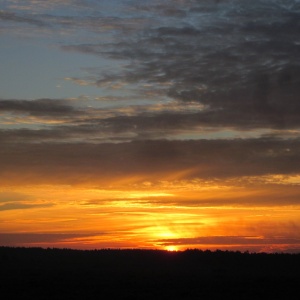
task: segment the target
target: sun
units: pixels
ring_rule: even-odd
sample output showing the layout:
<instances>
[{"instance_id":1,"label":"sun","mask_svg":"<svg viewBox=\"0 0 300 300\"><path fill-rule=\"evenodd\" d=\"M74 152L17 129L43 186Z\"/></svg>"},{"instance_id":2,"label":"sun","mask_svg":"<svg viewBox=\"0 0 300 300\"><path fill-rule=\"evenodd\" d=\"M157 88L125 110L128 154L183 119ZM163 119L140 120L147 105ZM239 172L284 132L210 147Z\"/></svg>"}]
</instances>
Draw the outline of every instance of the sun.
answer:
<instances>
[{"instance_id":1,"label":"sun","mask_svg":"<svg viewBox=\"0 0 300 300\"><path fill-rule=\"evenodd\" d=\"M168 251L173 252L178 250L176 246L167 246L166 249Z\"/></svg>"}]
</instances>

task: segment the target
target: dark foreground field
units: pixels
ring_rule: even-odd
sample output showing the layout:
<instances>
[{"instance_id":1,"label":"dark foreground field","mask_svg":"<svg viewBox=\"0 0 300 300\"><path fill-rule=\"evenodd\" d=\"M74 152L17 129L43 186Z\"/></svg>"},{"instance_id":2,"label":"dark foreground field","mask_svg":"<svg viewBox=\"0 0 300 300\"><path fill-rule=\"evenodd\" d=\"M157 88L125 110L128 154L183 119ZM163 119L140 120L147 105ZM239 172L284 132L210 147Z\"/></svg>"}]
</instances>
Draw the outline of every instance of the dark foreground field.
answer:
<instances>
[{"instance_id":1,"label":"dark foreground field","mask_svg":"<svg viewBox=\"0 0 300 300\"><path fill-rule=\"evenodd\" d=\"M16 248L0 247L0 291L1 299L130 299L262 299L300 299L300 254L253 254L236 252L208 251L189 250L182 252L150 251L146 250L109 250L87 251L29 248Z\"/></svg>"}]
</instances>

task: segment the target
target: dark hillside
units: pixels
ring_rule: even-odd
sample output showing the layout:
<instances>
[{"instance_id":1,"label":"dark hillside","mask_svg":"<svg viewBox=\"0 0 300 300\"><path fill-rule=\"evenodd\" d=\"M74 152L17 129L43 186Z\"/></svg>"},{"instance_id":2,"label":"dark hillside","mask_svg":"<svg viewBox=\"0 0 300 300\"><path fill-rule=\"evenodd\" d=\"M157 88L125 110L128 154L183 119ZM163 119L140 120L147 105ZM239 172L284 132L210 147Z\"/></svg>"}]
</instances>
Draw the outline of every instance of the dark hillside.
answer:
<instances>
[{"instance_id":1,"label":"dark hillside","mask_svg":"<svg viewBox=\"0 0 300 300\"><path fill-rule=\"evenodd\" d=\"M287 299L300 299L300 254L254 254L235 252L189 250L182 252L173 252L150 250L106 250L84 251L64 249L16 248L0 247L0 292L4 299L141 299Z\"/></svg>"}]
</instances>

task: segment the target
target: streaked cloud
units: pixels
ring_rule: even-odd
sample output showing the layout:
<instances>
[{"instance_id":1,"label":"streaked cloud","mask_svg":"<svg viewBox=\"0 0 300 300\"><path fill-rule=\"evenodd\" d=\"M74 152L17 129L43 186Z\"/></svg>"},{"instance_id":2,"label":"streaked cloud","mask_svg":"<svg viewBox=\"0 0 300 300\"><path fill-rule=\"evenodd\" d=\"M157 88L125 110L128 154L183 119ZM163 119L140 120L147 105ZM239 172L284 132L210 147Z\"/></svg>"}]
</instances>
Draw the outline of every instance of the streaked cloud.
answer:
<instances>
[{"instance_id":1,"label":"streaked cloud","mask_svg":"<svg viewBox=\"0 0 300 300\"><path fill-rule=\"evenodd\" d=\"M88 237L91 235L85 234L78 234L48 233L13 233L0 233L0 236L2 243L8 246L25 245L30 245L34 246L39 243L53 242L57 243L67 241L71 239Z\"/></svg>"},{"instance_id":2,"label":"streaked cloud","mask_svg":"<svg viewBox=\"0 0 300 300\"><path fill-rule=\"evenodd\" d=\"M16 113L27 113L31 115L64 115L69 114L74 112L74 109L70 106L66 105L63 101L58 100L44 99L40 99L36 100L29 101L23 100L0 100L0 111L8 111Z\"/></svg>"},{"instance_id":3,"label":"streaked cloud","mask_svg":"<svg viewBox=\"0 0 300 300\"><path fill-rule=\"evenodd\" d=\"M247 237L239 236L211 236L209 237L203 237L188 239L177 239L162 240L157 242L159 243L168 249L169 247L188 249L201 248L199 249L205 250L208 248L214 250L218 250L220 248L232 251L236 251L265 252L275 252L279 253L284 252L298 253L300 249L300 242L299 238L282 238L278 237L270 238L266 238L251 236L245 236ZM286 245L290 245L288 249L286 249Z\"/></svg>"},{"instance_id":4,"label":"streaked cloud","mask_svg":"<svg viewBox=\"0 0 300 300\"><path fill-rule=\"evenodd\" d=\"M27 204L11 202L11 203L0 204L0 211L10 210L27 209L37 208L53 206L50 204Z\"/></svg>"},{"instance_id":5,"label":"streaked cloud","mask_svg":"<svg viewBox=\"0 0 300 300\"><path fill-rule=\"evenodd\" d=\"M46 144L23 144L22 147L17 148L14 143L3 144L0 150L1 172L4 181L10 181L13 177L21 179L22 170L27 170L28 180L45 181L49 180L69 182L106 180L105 178L124 178L136 175L147 178L161 180L173 174L180 174L178 179L207 178L224 178L242 176L257 176L275 174L295 175L300 173L299 166L293 162L299 161L299 140L278 140L260 139L238 140L169 141L165 140L122 143L86 144L82 143ZM35 137L30 130L28 135L23 130L23 140L29 139L38 140L46 135L45 131L35 131ZM64 130L55 133L50 131L48 138L64 137ZM79 135L81 131L75 128L74 137ZM11 135L17 142L21 137Z\"/></svg>"}]
</instances>

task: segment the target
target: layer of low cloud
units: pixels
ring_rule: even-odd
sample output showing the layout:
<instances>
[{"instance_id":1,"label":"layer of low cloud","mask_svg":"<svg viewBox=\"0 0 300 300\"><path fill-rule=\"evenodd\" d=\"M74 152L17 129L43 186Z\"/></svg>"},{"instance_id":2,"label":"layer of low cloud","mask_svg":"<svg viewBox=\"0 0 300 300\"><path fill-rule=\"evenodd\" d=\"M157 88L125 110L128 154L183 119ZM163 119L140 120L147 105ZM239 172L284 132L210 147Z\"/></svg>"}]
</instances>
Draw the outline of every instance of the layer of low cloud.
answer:
<instances>
[{"instance_id":1,"label":"layer of low cloud","mask_svg":"<svg viewBox=\"0 0 300 300\"><path fill-rule=\"evenodd\" d=\"M157 241L159 245L166 247L179 247L184 249L188 249L199 248L204 250L208 249L217 250L220 248L233 251L236 250L242 251L259 252L268 252L279 253L283 252L292 253L299 253L300 247L300 238L288 238L282 237L266 238L251 236L212 236L208 237L204 237L181 239L173 239Z\"/></svg>"},{"instance_id":2,"label":"layer of low cloud","mask_svg":"<svg viewBox=\"0 0 300 300\"><path fill-rule=\"evenodd\" d=\"M11 99L7 100L0 100L0 112L10 112L18 114L23 113L36 116L49 116L58 115L58 116L65 115L63 116L70 114L74 112L74 110L72 106L66 104L63 100L41 99L29 101L27 100L20 100Z\"/></svg>"},{"instance_id":3,"label":"layer of low cloud","mask_svg":"<svg viewBox=\"0 0 300 300\"><path fill-rule=\"evenodd\" d=\"M198 102L191 102L186 104L176 100L161 103L125 105L123 100L107 104L106 100L80 101L49 99L26 100L2 99L0 103L0 117L2 125L0 132L0 139L2 143L9 142L32 142L36 143L53 141L66 143L71 142L82 142L95 143L112 141L116 142L151 139L181 139L218 137L222 138L245 137L249 136L258 137L294 138L298 136L299 130L299 119L296 110L286 118L280 118L274 123L275 118L263 118L263 114L256 114L256 120L253 124L249 124L248 119L252 118L252 112L246 110L242 119L237 111L233 110L227 113L222 111L217 112ZM283 129L278 123L284 124Z\"/></svg>"},{"instance_id":4,"label":"layer of low cloud","mask_svg":"<svg viewBox=\"0 0 300 300\"><path fill-rule=\"evenodd\" d=\"M300 245L300 238L266 238L251 236L210 236L208 237L189 238L173 239L160 240L163 246L176 245L193 245L197 246L202 245L243 245L262 245L269 244L273 245L280 244L293 244Z\"/></svg>"},{"instance_id":5,"label":"layer of low cloud","mask_svg":"<svg viewBox=\"0 0 300 300\"><path fill-rule=\"evenodd\" d=\"M1 176L6 183L12 180L28 182L49 182L64 183L97 182L101 183L122 178L138 177L142 180L152 179L161 180L168 178L178 179L207 178L225 178L241 176L256 176L272 174L282 174L291 175L300 173L299 164L295 163L299 160L299 140L281 140L261 139L237 140L171 141L162 140L156 141L145 141L111 144L107 143L101 144L52 144L48 143L42 144L23 144L17 147L14 143L10 144L3 144L0 151Z\"/></svg>"},{"instance_id":6,"label":"layer of low cloud","mask_svg":"<svg viewBox=\"0 0 300 300\"><path fill-rule=\"evenodd\" d=\"M49 247L51 244L55 245L60 243L67 242L72 239L85 238L93 236L94 235L89 234L67 233L39 233L32 232L28 233L0 233L1 246L9 246L32 245L46 243Z\"/></svg>"},{"instance_id":7,"label":"layer of low cloud","mask_svg":"<svg viewBox=\"0 0 300 300\"><path fill-rule=\"evenodd\" d=\"M16 202L9 202L11 203L0 204L0 212L8 210L28 209L37 208L44 208L52 206L52 204L27 204Z\"/></svg>"}]
</instances>

